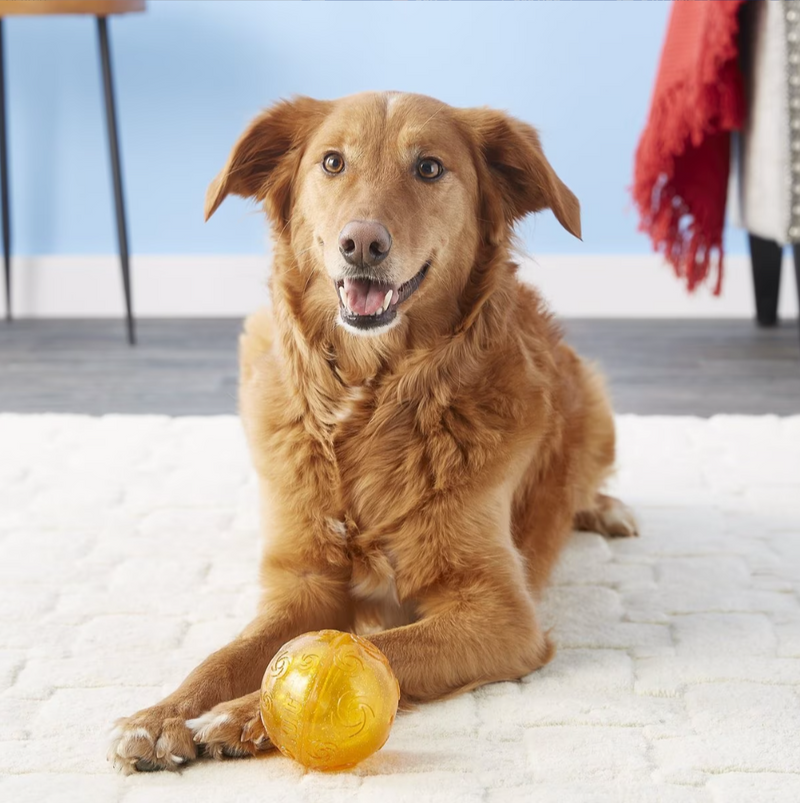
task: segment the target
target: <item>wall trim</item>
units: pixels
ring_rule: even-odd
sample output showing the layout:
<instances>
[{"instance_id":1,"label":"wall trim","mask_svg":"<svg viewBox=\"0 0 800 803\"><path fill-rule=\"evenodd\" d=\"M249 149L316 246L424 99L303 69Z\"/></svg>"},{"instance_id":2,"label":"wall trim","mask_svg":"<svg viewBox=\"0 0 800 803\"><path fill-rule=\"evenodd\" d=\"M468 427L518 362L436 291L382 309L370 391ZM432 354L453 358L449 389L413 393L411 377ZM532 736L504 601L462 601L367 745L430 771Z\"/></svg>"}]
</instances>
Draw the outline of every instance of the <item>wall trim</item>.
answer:
<instances>
[{"instance_id":1,"label":"wall trim","mask_svg":"<svg viewBox=\"0 0 800 803\"><path fill-rule=\"evenodd\" d=\"M717 299L704 287L690 297L657 255L542 255L521 262L520 277L538 287L561 317L732 317L753 318L754 308L749 259L744 256L727 257L724 293ZM269 255L144 255L131 258L135 313L140 317L218 317L243 315L269 301L265 283L269 268ZM123 301L118 257L111 255L87 256L34 256L13 258L15 314L20 317L114 317L122 315ZM793 266L785 264L780 309L783 318L797 318L797 299ZM4 314L5 298L1 298L0 307Z\"/></svg>"}]
</instances>

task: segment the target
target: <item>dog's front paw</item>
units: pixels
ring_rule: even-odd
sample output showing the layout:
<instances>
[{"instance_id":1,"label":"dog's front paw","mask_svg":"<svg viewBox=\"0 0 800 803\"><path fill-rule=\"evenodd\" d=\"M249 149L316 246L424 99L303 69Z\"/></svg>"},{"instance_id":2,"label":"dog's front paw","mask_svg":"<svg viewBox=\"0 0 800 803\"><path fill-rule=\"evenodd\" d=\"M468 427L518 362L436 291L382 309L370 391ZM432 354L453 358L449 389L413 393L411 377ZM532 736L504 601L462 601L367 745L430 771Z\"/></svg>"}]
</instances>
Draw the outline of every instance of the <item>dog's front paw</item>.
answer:
<instances>
[{"instance_id":1,"label":"dog's front paw","mask_svg":"<svg viewBox=\"0 0 800 803\"><path fill-rule=\"evenodd\" d=\"M271 749L273 745L268 738L260 716L260 691L240 698L219 704L201 716L185 721L193 734L194 741L202 746L206 754L215 759L247 757L256 755Z\"/></svg>"},{"instance_id":2,"label":"dog's front paw","mask_svg":"<svg viewBox=\"0 0 800 803\"><path fill-rule=\"evenodd\" d=\"M112 730L108 756L115 768L126 774L138 771L176 770L197 756L197 749L184 718L175 715L171 710L156 706L141 711L130 717L119 719Z\"/></svg>"}]
</instances>

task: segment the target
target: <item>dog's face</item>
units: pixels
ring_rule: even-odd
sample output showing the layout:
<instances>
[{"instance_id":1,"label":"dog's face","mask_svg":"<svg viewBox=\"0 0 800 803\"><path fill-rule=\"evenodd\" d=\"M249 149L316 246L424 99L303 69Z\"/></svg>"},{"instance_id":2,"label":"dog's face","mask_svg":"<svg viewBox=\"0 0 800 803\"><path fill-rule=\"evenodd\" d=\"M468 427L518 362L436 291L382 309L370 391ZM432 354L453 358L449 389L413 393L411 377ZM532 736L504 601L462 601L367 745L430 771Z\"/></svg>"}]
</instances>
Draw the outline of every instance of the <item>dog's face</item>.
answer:
<instances>
[{"instance_id":1,"label":"dog's face","mask_svg":"<svg viewBox=\"0 0 800 803\"><path fill-rule=\"evenodd\" d=\"M429 324L432 320L445 326L457 318L461 297L481 246L507 243L514 222L528 213L550 207L567 230L580 236L579 202L556 176L544 157L535 130L505 115L486 109L455 109L428 97L396 93L366 93L332 102L305 98L279 103L256 120L236 144L226 166L208 190L207 217L230 192L263 200L279 237L288 237L299 268L317 279L324 277L325 295L320 297L332 317L353 334L382 334L405 320Z\"/></svg>"},{"instance_id":2,"label":"dog's face","mask_svg":"<svg viewBox=\"0 0 800 803\"><path fill-rule=\"evenodd\" d=\"M348 330L358 333L380 333L398 322L422 298L442 295L440 285L447 282L450 297L457 294L457 276L438 267L462 264L476 246L475 210L477 195L477 176L469 146L444 105L428 98L399 95L353 97L335 104L309 140L298 169L294 210L305 235L300 245L317 250L316 264L327 273L339 305L339 320Z\"/></svg>"}]
</instances>

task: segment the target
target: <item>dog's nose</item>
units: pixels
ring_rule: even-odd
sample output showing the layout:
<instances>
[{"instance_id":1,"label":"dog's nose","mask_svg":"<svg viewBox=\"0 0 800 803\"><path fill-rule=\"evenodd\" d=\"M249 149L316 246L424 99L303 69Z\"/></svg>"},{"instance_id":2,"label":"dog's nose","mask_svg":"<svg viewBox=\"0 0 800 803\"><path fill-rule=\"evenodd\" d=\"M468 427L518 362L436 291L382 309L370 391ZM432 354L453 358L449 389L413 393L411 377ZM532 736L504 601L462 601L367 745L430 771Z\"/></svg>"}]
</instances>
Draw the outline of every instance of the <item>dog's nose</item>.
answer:
<instances>
[{"instance_id":1,"label":"dog's nose","mask_svg":"<svg viewBox=\"0 0 800 803\"><path fill-rule=\"evenodd\" d=\"M345 225L339 236L339 250L349 264L359 267L373 267L380 263L390 251L392 242L391 236L386 227L377 221L371 220L354 220Z\"/></svg>"}]
</instances>

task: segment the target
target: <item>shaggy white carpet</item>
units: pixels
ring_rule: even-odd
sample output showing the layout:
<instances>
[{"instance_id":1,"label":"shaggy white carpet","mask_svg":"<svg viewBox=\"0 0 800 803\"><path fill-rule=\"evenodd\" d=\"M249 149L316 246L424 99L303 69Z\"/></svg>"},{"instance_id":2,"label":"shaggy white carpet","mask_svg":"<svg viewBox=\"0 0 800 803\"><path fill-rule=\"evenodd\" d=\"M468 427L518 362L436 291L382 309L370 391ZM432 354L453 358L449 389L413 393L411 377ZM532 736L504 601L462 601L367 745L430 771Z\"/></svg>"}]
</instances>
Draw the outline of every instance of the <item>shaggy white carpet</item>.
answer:
<instances>
[{"instance_id":1,"label":"shaggy white carpet","mask_svg":"<svg viewBox=\"0 0 800 803\"><path fill-rule=\"evenodd\" d=\"M449 802L646 801L800 801L800 419L721 417L709 420L620 417L620 470L613 490L634 507L641 521L641 539L614 543L590 534L577 535L562 562L543 610L559 650L551 665L517 683L501 683L400 717L385 748L353 771L330 775L308 772L280 755L223 763L199 762L180 773L118 777L105 762L105 734L111 720L154 702L177 684L192 666L238 631L254 609L257 548L256 492L237 420L232 418L30 416L3 415L0 426L0 800L12 802L307 801Z\"/></svg>"}]
</instances>

